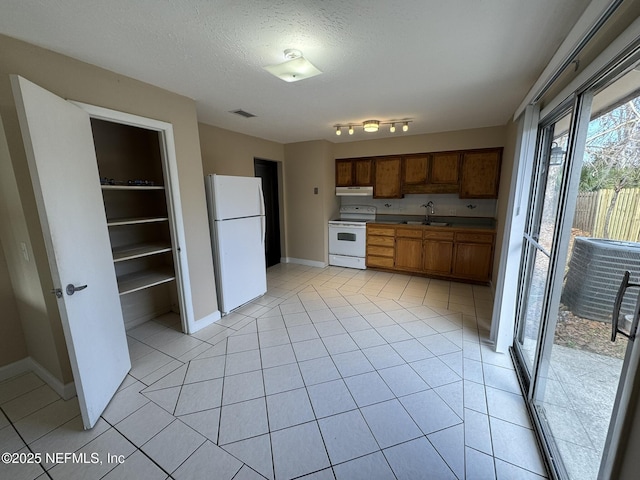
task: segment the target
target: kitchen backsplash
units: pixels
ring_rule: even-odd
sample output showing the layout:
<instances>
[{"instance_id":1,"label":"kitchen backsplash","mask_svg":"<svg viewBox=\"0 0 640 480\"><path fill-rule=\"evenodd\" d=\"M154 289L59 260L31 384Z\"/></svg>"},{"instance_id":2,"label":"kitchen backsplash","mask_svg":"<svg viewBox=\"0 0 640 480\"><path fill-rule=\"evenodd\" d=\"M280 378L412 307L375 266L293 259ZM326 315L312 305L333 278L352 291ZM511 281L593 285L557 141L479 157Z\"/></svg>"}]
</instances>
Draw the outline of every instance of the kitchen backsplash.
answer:
<instances>
[{"instance_id":1,"label":"kitchen backsplash","mask_svg":"<svg viewBox=\"0 0 640 480\"><path fill-rule=\"evenodd\" d=\"M423 215L428 211L422 205L432 201L434 205L434 215L439 216L491 217L496 218L497 199L460 199L457 194L436 194L426 195L410 194L401 199L375 199L368 197L341 197L341 205L371 205L377 207L377 214L402 215Z\"/></svg>"}]
</instances>

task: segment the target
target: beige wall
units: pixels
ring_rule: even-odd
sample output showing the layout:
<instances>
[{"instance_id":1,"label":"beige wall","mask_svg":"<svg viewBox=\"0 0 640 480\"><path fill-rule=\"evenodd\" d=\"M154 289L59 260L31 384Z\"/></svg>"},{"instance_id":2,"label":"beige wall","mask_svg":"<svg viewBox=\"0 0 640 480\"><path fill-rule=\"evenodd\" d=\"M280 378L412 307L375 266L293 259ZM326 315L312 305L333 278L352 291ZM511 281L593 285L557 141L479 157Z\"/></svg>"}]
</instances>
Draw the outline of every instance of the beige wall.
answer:
<instances>
[{"instance_id":1,"label":"beige wall","mask_svg":"<svg viewBox=\"0 0 640 480\"><path fill-rule=\"evenodd\" d=\"M26 357L27 355L27 350L20 322L16 301L14 295L1 241L0 242L0 310L2 313L2 320L0 323L0 366L10 364Z\"/></svg>"},{"instance_id":2,"label":"beige wall","mask_svg":"<svg viewBox=\"0 0 640 480\"><path fill-rule=\"evenodd\" d=\"M274 142L242 134L205 124L199 123L200 146L202 153L202 159L204 174L213 174L247 176L254 176L254 158L276 161L284 161L284 145Z\"/></svg>"},{"instance_id":3,"label":"beige wall","mask_svg":"<svg viewBox=\"0 0 640 480\"><path fill-rule=\"evenodd\" d=\"M279 206L281 255L286 257L286 239L287 225L285 213L284 162L284 145L274 142L220 128L206 124L199 123L200 144L202 155L203 170L205 175L212 174L246 176L254 176L254 159L260 159L278 162Z\"/></svg>"},{"instance_id":4,"label":"beige wall","mask_svg":"<svg viewBox=\"0 0 640 480\"><path fill-rule=\"evenodd\" d=\"M328 221L337 211L338 202L335 196L334 161L331 144L325 141L311 141L285 145L285 186L286 198L285 213L288 225L286 257L317 262L328 263ZM318 194L313 192L317 186Z\"/></svg>"},{"instance_id":5,"label":"beige wall","mask_svg":"<svg viewBox=\"0 0 640 480\"><path fill-rule=\"evenodd\" d=\"M340 202L335 196L335 175L334 158L343 158L385 155L390 154L409 153L504 146L507 130L505 126L484 128L422 135L407 135L382 139L333 144L325 141L304 142L285 145L285 184L288 233L287 238L287 257L328 263L328 240L327 221L337 214ZM320 187L318 197L312 194L314 186Z\"/></svg>"},{"instance_id":6,"label":"beige wall","mask_svg":"<svg viewBox=\"0 0 640 480\"><path fill-rule=\"evenodd\" d=\"M510 122L506 127L504 148L501 169L500 184L499 188L500 194L498 199L496 216L497 220L496 230L496 242L494 256L494 262L492 276L492 284L495 285L497 280L500 260L503 243L504 231L508 209L509 192L516 152L516 148L518 132L518 123Z\"/></svg>"},{"instance_id":7,"label":"beige wall","mask_svg":"<svg viewBox=\"0 0 640 480\"><path fill-rule=\"evenodd\" d=\"M336 158L345 158L396 154L430 152L464 149L484 148L504 146L506 127L489 127L483 128L437 133L418 135L401 135L375 140L367 140L345 143L337 143L333 145L333 152Z\"/></svg>"},{"instance_id":8,"label":"beige wall","mask_svg":"<svg viewBox=\"0 0 640 480\"><path fill-rule=\"evenodd\" d=\"M24 356L29 355L41 365L46 365L51 374L66 382L71 381L71 374L62 334L49 319L45 295L43 295L39 272L42 263L34 255L27 224L5 135L5 126L1 119L6 115L0 109L0 234L8 271L11 281L20 323L20 330L12 328L14 336L2 339L12 345L26 345ZM21 243L25 243L27 258L25 258L21 249ZM44 264L46 268L46 258Z\"/></svg>"},{"instance_id":9,"label":"beige wall","mask_svg":"<svg viewBox=\"0 0 640 480\"><path fill-rule=\"evenodd\" d=\"M51 286L44 246L9 81L9 74L19 74L62 97L172 123L174 131L183 216L186 236L186 249L195 318L200 319L216 311L215 290L204 192L203 173L195 102L190 99L79 61L0 35L0 114L3 118L9 151L24 214L18 216L12 225L1 225L0 229L20 230L20 223L26 223L26 229L20 232L21 238L33 252L38 271L24 269L15 265L24 275L16 290L36 292L35 310L25 317L21 315L29 352L33 356L46 349L48 340L36 337L36 331L49 330L52 335L60 365L60 375L55 372L53 359L48 357L40 362L64 383L72 380L55 299L47 293ZM32 331L24 326L34 318L38 318L37 326ZM12 257L7 259L9 270L17 260ZM8 250L16 247L4 245Z\"/></svg>"}]
</instances>

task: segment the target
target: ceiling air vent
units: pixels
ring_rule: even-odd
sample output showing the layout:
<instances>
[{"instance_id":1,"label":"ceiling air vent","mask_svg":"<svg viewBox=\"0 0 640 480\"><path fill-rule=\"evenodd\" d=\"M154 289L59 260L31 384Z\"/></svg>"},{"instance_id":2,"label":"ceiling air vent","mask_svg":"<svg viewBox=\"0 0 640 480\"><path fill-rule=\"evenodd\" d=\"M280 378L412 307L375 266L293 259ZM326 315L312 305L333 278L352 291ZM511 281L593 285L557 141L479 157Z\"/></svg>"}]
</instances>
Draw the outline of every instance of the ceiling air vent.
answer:
<instances>
[{"instance_id":1,"label":"ceiling air vent","mask_svg":"<svg viewBox=\"0 0 640 480\"><path fill-rule=\"evenodd\" d=\"M230 113L233 113L239 115L243 117L248 118L256 117L257 116L253 114L245 111L241 109L237 109L239 110L230 111Z\"/></svg>"}]
</instances>

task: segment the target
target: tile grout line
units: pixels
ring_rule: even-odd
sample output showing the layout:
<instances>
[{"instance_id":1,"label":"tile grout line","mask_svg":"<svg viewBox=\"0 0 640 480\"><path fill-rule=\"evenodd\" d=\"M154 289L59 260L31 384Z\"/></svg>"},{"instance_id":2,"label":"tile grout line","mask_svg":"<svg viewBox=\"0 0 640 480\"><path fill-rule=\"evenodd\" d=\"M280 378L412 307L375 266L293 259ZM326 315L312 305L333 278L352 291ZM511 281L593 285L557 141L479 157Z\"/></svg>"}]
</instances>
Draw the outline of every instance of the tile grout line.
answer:
<instances>
[{"instance_id":1,"label":"tile grout line","mask_svg":"<svg viewBox=\"0 0 640 480\"><path fill-rule=\"evenodd\" d=\"M117 428L117 424L112 424L103 418L106 423L136 448L136 450L130 455L127 458L131 457L137 450L165 473L168 477L172 478L170 472L168 472L152 458L141 448L143 446L138 446L121 431ZM173 421L166 426L149 439L145 444L169 426ZM104 433L109 430L106 430ZM136 412L132 412L132 414L134 413Z\"/></svg>"},{"instance_id":2,"label":"tile grout line","mask_svg":"<svg viewBox=\"0 0 640 480\"><path fill-rule=\"evenodd\" d=\"M5 416L5 417L9 423L8 427L10 426L16 434L20 439L24 445L20 450L23 448L27 448L30 453L35 454L32 448L30 443L27 443L22 435L18 430L14 423L9 417L2 406L0 406L0 413ZM41 461L37 463L50 480L52 478L49 472L44 466ZM28 391L24 393L29 393ZM14 453L13 451L9 453ZM29 392L34 390L34 389Z\"/></svg>"}]
</instances>

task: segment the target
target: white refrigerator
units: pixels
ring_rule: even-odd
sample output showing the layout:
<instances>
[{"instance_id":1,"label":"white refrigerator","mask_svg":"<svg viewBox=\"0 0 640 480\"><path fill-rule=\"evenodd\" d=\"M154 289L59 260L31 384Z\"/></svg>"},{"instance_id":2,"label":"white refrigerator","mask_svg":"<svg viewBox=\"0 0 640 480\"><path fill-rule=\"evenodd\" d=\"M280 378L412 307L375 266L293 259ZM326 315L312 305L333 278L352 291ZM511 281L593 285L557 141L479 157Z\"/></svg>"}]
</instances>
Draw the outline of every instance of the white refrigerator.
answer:
<instances>
[{"instance_id":1,"label":"white refrigerator","mask_svg":"<svg viewBox=\"0 0 640 480\"><path fill-rule=\"evenodd\" d=\"M214 174L205 176L205 183L213 252L214 267L219 308L223 315L240 306L266 293L265 233L266 229L264 202L260 178L218 175Z\"/></svg>"}]
</instances>

